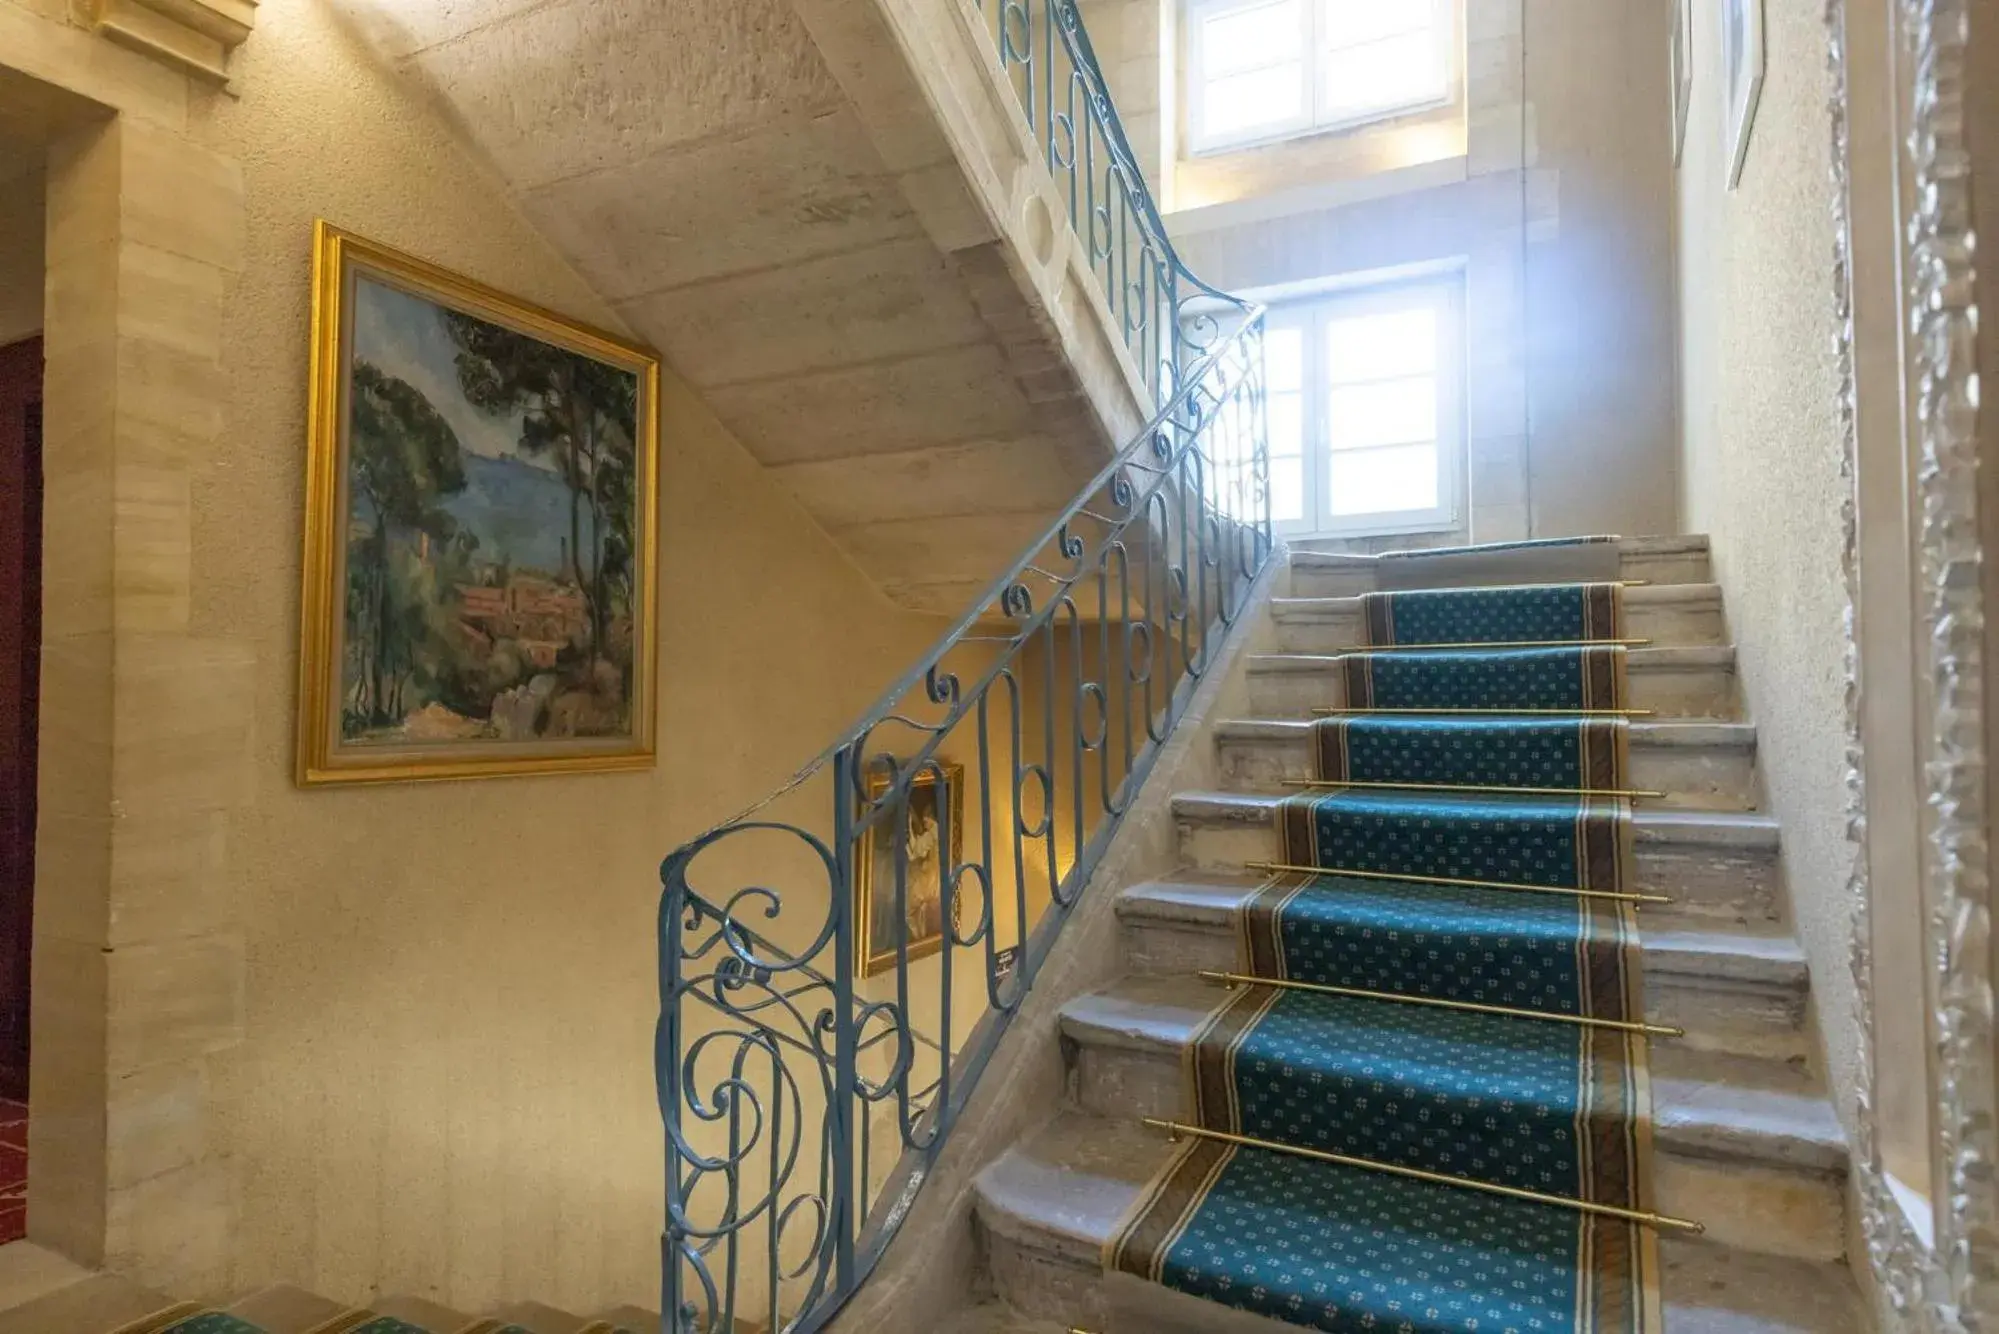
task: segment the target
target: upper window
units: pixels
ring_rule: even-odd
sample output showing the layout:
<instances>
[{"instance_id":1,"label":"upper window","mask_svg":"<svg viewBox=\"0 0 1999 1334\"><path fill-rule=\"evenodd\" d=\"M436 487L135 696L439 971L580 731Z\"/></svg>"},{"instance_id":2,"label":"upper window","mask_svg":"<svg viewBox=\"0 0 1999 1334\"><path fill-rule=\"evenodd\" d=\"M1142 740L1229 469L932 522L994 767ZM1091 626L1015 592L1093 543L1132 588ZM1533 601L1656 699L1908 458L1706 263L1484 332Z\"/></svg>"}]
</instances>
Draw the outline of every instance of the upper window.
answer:
<instances>
[{"instance_id":1,"label":"upper window","mask_svg":"<svg viewBox=\"0 0 1999 1334\"><path fill-rule=\"evenodd\" d=\"M1191 150L1201 153L1367 122L1449 100L1452 81L1453 0L1188 0L1189 133Z\"/></svg>"},{"instance_id":2,"label":"upper window","mask_svg":"<svg viewBox=\"0 0 1999 1334\"><path fill-rule=\"evenodd\" d=\"M1294 535L1383 533L1450 528L1457 517L1464 452L1464 369L1460 285L1452 280L1347 292L1272 307L1266 318L1265 353L1271 519L1277 531Z\"/></svg>"}]
</instances>

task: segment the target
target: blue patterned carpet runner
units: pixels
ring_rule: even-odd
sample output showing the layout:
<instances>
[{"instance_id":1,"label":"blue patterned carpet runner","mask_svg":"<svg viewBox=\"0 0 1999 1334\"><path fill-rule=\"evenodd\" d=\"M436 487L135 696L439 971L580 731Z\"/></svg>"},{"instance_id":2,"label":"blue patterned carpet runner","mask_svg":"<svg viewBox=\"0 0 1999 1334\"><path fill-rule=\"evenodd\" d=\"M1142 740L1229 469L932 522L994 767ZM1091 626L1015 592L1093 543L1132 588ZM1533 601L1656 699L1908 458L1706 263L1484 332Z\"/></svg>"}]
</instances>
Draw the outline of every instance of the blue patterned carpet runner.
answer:
<instances>
[{"instance_id":1,"label":"blue patterned carpet runner","mask_svg":"<svg viewBox=\"0 0 1999 1334\"><path fill-rule=\"evenodd\" d=\"M1314 726L1314 761L1320 780L1411 785L1317 790L1282 806L1283 862L1326 870L1273 876L1239 912L1239 972L1252 977L1620 1022L1642 1019L1635 918L1627 901L1566 890L1625 892L1632 886L1629 802L1576 793L1628 786L1626 723L1583 712L1624 706L1623 649L1589 643L1527 650L1506 643L1620 638L1619 588L1608 584L1372 594L1367 608L1371 648L1394 643L1491 644L1436 653L1354 653L1344 664L1349 710ZM1141 1196L1106 1253L1108 1265L1197 1296L1315 1330L1412 1334L1650 1334L1661 1329L1656 1242L1648 1227L1621 1219L1247 1145L1190 1137ZM1644 1038L1614 1028L1260 985L1222 991L1187 1055L1191 1123L1214 1132L1632 1210L1649 1210L1650 1099ZM1384 696L1401 709L1523 710L1519 715L1367 713ZM1538 790L1457 792L1455 786Z\"/></svg>"}]
</instances>

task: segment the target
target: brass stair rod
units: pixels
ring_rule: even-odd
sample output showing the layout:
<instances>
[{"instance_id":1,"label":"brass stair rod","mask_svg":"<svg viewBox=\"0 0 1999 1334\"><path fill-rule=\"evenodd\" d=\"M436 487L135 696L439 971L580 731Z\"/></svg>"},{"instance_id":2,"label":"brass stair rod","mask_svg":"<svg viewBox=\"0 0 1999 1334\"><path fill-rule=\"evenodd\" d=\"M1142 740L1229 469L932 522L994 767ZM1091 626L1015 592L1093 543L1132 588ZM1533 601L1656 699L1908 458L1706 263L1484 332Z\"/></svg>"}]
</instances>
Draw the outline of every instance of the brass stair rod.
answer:
<instances>
[{"instance_id":1,"label":"brass stair rod","mask_svg":"<svg viewBox=\"0 0 1999 1334\"><path fill-rule=\"evenodd\" d=\"M1655 716L1655 711L1650 709L1622 709L1454 708L1343 706L1339 707L1317 707L1312 710L1314 716L1325 717L1374 714L1395 715L1498 717L1542 716L1561 717L1615 717L1634 718Z\"/></svg>"},{"instance_id":2,"label":"brass stair rod","mask_svg":"<svg viewBox=\"0 0 1999 1334\"><path fill-rule=\"evenodd\" d=\"M1549 795L1641 799L1663 799L1667 794L1661 791L1607 788L1514 787L1472 784L1452 784L1359 780L1282 780L1283 786L1313 788L1352 788L1527 795Z\"/></svg>"},{"instance_id":3,"label":"brass stair rod","mask_svg":"<svg viewBox=\"0 0 1999 1334\"><path fill-rule=\"evenodd\" d=\"M1491 650L1535 648L1611 646L1645 646L1654 642L1648 638L1600 638L1533 641L1474 641L1468 642L1368 645L1356 645L1333 656L1385 653L1408 650L1476 649Z\"/></svg>"},{"instance_id":4,"label":"brass stair rod","mask_svg":"<svg viewBox=\"0 0 1999 1334\"><path fill-rule=\"evenodd\" d=\"M1147 1117L1142 1123L1151 1128L1165 1131L1176 1141L1183 1135L1310 1158L1319 1161L1442 1185L1463 1188L1596 1215L1612 1217L1652 1227L1704 1234L1704 1224L1667 1215L1512 1187L1366 1159Z\"/></svg>"},{"instance_id":5,"label":"brass stair rod","mask_svg":"<svg viewBox=\"0 0 1999 1334\"><path fill-rule=\"evenodd\" d=\"M1244 869L1274 873L1299 873L1316 876L1334 875L1422 884L1435 884L1474 888L1551 894L1637 903L1667 904L1673 901L1667 896L1647 893L1600 890L1435 876L1310 866L1266 861L1245 861Z\"/></svg>"},{"instance_id":6,"label":"brass stair rod","mask_svg":"<svg viewBox=\"0 0 1999 1334\"><path fill-rule=\"evenodd\" d=\"M1651 1036L1679 1038L1686 1035L1682 1028L1645 1023L1557 1013L1441 998L1414 996L1402 993L1207 970L1201 970L1197 974L1201 979L1234 987L1238 985L1263 986L1355 998L1408 1004L1509 1017L1559 1022Z\"/></svg>"}]
</instances>

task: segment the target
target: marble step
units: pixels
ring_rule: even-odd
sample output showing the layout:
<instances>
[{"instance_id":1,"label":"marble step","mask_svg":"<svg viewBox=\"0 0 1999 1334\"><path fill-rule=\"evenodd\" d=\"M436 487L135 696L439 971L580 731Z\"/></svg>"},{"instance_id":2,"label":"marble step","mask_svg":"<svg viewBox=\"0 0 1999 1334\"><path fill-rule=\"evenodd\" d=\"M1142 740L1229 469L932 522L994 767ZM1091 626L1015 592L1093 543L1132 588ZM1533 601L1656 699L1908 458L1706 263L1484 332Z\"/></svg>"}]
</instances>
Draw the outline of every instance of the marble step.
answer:
<instances>
[{"instance_id":1,"label":"marble step","mask_svg":"<svg viewBox=\"0 0 1999 1334\"><path fill-rule=\"evenodd\" d=\"M1831 1103L1786 1066L1767 1061L1768 1074L1752 1082L1727 1082L1684 1064L1653 1072L1656 1208L1705 1222L1715 1243L1814 1260L1837 1260L1843 1252L1843 1192L1849 1152ZM1184 1062L1197 1029L1227 993L1188 975L1138 976L1107 991L1078 998L1063 1009L1061 1021L1081 1107L1099 1115L1189 1120L1193 1114ZM1649 1045L1657 1054L1678 1044L1661 1039Z\"/></svg>"},{"instance_id":2,"label":"marble step","mask_svg":"<svg viewBox=\"0 0 1999 1334\"><path fill-rule=\"evenodd\" d=\"M1720 587L1712 582L1628 588L1624 596L1625 635L1660 645L1718 645L1726 642ZM1360 597L1273 598L1270 602L1271 634L1277 652L1302 654L1328 654L1363 646L1365 639Z\"/></svg>"},{"instance_id":3,"label":"marble step","mask_svg":"<svg viewBox=\"0 0 1999 1334\"><path fill-rule=\"evenodd\" d=\"M660 1317L655 1313L636 1307L626 1307L587 1318L537 1302L514 1303L495 1312L495 1316L534 1334L599 1334L612 1329L628 1330L636 1334L647 1334L660 1328Z\"/></svg>"},{"instance_id":4,"label":"marble step","mask_svg":"<svg viewBox=\"0 0 1999 1334\"><path fill-rule=\"evenodd\" d=\"M1071 1327L1061 1323L1036 1319L1022 1314L1001 1303L986 1303L957 1312L939 1328L939 1334L1072 1334Z\"/></svg>"},{"instance_id":5,"label":"marble step","mask_svg":"<svg viewBox=\"0 0 1999 1334\"><path fill-rule=\"evenodd\" d=\"M1652 710L1659 719L1681 718L1731 720L1744 716L1735 671L1735 651L1731 644L1632 648L1627 655L1630 708ZM1247 676L1251 711L1258 717L1309 718L1318 709L1346 705L1343 673L1336 654L1249 654Z\"/></svg>"},{"instance_id":6,"label":"marble step","mask_svg":"<svg viewBox=\"0 0 1999 1334\"><path fill-rule=\"evenodd\" d=\"M1639 889L1671 895L1673 904L1645 908L1649 920L1667 917L1717 918L1744 923L1770 922L1777 918L1779 829L1775 819L1760 813L1676 810L1641 802L1633 816L1635 866ZM1275 820L1282 796L1232 792L1176 794L1173 805L1183 863L1201 869L1239 871L1247 861L1278 861L1281 852Z\"/></svg>"},{"instance_id":7,"label":"marble step","mask_svg":"<svg viewBox=\"0 0 1999 1334\"><path fill-rule=\"evenodd\" d=\"M975 1211L995 1293L1021 1315L1105 1334L1277 1334L1297 1327L1206 1302L1124 1274L1105 1274L1100 1255L1141 1190L1172 1152L1164 1138L1133 1121L1066 1112L992 1164L976 1181ZM1844 1266L1747 1252L1705 1241L1661 1238L1662 1286L1668 1334L1859 1334L1866 1329L1850 1274Z\"/></svg>"},{"instance_id":8,"label":"marble step","mask_svg":"<svg viewBox=\"0 0 1999 1334\"><path fill-rule=\"evenodd\" d=\"M1674 1047L1803 1066L1810 1050L1805 1018L1810 977L1802 950L1794 937L1773 930L1689 928L1685 922L1641 924L1646 1018L1687 1029ZM1237 909L1255 892L1259 881L1245 876L1184 871L1169 879L1144 882L1121 891L1117 903L1126 961L1133 972L1183 976L1205 970L1238 970Z\"/></svg>"},{"instance_id":9,"label":"marble step","mask_svg":"<svg viewBox=\"0 0 1999 1334\"><path fill-rule=\"evenodd\" d=\"M1711 580L1708 539L1704 536L1623 538L1619 552L1620 578L1663 584L1699 583ZM1290 594L1297 597L1348 597L1376 589L1376 556L1293 549L1290 554ZM1482 559L1453 558L1449 570L1436 571L1437 586L1462 586L1519 582L1519 565L1526 553L1517 550L1512 553L1487 553ZM1527 559L1540 562L1561 559L1561 549L1548 548ZM1528 576L1546 578L1561 571L1544 571Z\"/></svg>"},{"instance_id":10,"label":"marble step","mask_svg":"<svg viewBox=\"0 0 1999 1334\"><path fill-rule=\"evenodd\" d=\"M289 1285L274 1285L249 1295L225 1308L230 1313L272 1334L309 1334L354 1308L303 1289Z\"/></svg>"},{"instance_id":11,"label":"marble step","mask_svg":"<svg viewBox=\"0 0 1999 1334\"><path fill-rule=\"evenodd\" d=\"M0 1334L100 1334L142 1321L177 1307L175 1299L112 1274L98 1274L63 1286L0 1314Z\"/></svg>"},{"instance_id":12,"label":"marble step","mask_svg":"<svg viewBox=\"0 0 1999 1334\"><path fill-rule=\"evenodd\" d=\"M1757 804L1755 727L1745 723L1694 723L1635 720L1630 724L1630 785L1637 789L1663 791L1667 797L1642 803L1646 809L1753 810ZM1216 727L1216 746L1225 788L1279 794L1296 790L1285 783L1314 777L1311 722L1301 720L1256 720L1221 721Z\"/></svg>"},{"instance_id":13,"label":"marble step","mask_svg":"<svg viewBox=\"0 0 1999 1334\"><path fill-rule=\"evenodd\" d=\"M404 1295L383 1297L369 1303L369 1308L377 1314L394 1318L419 1327L434 1334L455 1334L473 1324L476 1319L472 1314L461 1312L424 1298Z\"/></svg>"}]
</instances>

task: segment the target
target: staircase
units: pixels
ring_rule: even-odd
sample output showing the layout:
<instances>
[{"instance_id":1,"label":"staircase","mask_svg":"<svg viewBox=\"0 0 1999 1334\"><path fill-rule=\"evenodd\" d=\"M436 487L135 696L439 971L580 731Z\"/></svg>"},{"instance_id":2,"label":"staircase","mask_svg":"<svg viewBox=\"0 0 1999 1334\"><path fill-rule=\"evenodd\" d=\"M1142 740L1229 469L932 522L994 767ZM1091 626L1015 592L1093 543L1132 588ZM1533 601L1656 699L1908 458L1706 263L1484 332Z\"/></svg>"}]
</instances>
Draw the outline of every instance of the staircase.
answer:
<instances>
[{"instance_id":1,"label":"staircase","mask_svg":"<svg viewBox=\"0 0 1999 1334\"><path fill-rule=\"evenodd\" d=\"M1666 1328L1675 1331L1855 1331L1865 1328L1844 1262L1847 1144L1811 1061L1805 957L1785 922L1777 824L1758 808L1754 726L1743 717L1718 587L1709 580L1704 538L1623 540L1616 555L1625 595L1625 634L1651 642L1629 649L1629 706L1652 713L1630 724L1630 784L1666 793L1635 808L1637 885L1673 898L1641 914L1646 1021L1684 1027L1685 1039L1652 1041L1655 1209L1705 1222L1704 1237L1661 1240ZM1107 989L1067 1004L1060 1025L1071 1103L987 1169L977 1182L975 1212L995 1303L962 1314L963 1332L1050 1329L1203 1334L1294 1328L1105 1270L1101 1256L1138 1196L1175 1148L1140 1118L1191 1121L1184 1061L1196 1031L1224 993L1192 974L1237 969L1236 911L1265 878L1242 864L1281 860L1275 818L1286 780L1311 777L1307 743L1312 708L1343 703L1336 654L1362 644L1361 598L1385 568L1369 557L1292 552L1288 595L1270 598L1246 672L1251 716L1215 728L1223 790L1179 792L1174 801L1183 869L1158 881L1093 889L1116 894L1127 976ZM1484 583L1514 582L1519 565L1493 554ZM1470 584L1460 556L1438 561L1439 583ZM1398 564L1397 588L1423 586L1414 560Z\"/></svg>"},{"instance_id":2,"label":"staircase","mask_svg":"<svg viewBox=\"0 0 1999 1334\"><path fill-rule=\"evenodd\" d=\"M357 1308L287 1285L271 1286L222 1308L179 1302L112 1274L87 1277L0 1315L0 1334L653 1334L662 1325L656 1313L628 1306L587 1318L536 1303L519 1303L481 1318L418 1297L386 1297ZM759 1334L754 1327L738 1323L738 1334Z\"/></svg>"}]
</instances>

